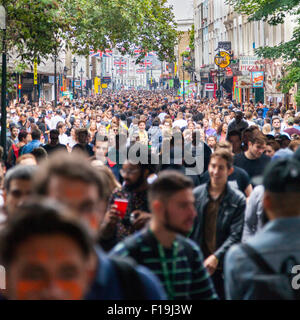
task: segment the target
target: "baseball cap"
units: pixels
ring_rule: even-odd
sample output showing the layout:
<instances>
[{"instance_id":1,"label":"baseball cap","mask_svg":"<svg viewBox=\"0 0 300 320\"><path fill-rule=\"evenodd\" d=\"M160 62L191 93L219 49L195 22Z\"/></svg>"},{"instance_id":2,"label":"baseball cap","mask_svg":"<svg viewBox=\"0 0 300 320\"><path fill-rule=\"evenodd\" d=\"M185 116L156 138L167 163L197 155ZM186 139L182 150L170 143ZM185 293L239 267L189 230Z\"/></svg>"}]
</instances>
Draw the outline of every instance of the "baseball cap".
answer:
<instances>
[{"instance_id":1,"label":"baseball cap","mask_svg":"<svg viewBox=\"0 0 300 320\"><path fill-rule=\"evenodd\" d=\"M263 179L263 183L265 190L276 193L300 192L300 161L295 158L285 159L280 159L270 162L266 168Z\"/></svg>"},{"instance_id":2,"label":"baseball cap","mask_svg":"<svg viewBox=\"0 0 300 320\"><path fill-rule=\"evenodd\" d=\"M293 151L287 148L283 149L279 149L278 151L276 151L272 158L272 161L280 158L289 158L293 157L294 154Z\"/></svg>"},{"instance_id":3,"label":"baseball cap","mask_svg":"<svg viewBox=\"0 0 300 320\"><path fill-rule=\"evenodd\" d=\"M290 135L289 134L285 132L280 132L282 133L276 134L274 135L275 139L283 140L286 139L292 140L290 138Z\"/></svg>"}]
</instances>

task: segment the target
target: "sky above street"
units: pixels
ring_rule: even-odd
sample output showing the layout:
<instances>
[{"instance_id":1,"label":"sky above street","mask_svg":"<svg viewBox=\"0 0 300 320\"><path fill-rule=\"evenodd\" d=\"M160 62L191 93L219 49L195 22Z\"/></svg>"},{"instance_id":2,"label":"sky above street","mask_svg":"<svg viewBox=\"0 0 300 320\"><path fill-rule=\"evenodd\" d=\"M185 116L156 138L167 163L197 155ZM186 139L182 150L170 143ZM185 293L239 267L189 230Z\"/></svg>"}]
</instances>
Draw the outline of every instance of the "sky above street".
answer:
<instances>
[{"instance_id":1,"label":"sky above street","mask_svg":"<svg viewBox=\"0 0 300 320\"><path fill-rule=\"evenodd\" d=\"M176 20L188 19L192 19L193 17L193 0L168 0L168 4L171 5L173 5L174 9L175 16Z\"/></svg>"}]
</instances>

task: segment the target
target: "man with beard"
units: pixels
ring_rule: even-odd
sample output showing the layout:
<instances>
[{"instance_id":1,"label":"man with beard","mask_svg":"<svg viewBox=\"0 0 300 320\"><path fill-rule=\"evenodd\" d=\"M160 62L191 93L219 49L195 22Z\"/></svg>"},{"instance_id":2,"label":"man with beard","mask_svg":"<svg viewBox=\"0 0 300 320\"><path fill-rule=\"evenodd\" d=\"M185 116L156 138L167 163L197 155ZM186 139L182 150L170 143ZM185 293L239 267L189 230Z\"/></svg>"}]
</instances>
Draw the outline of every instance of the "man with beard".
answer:
<instances>
[{"instance_id":1,"label":"man with beard","mask_svg":"<svg viewBox=\"0 0 300 320\"><path fill-rule=\"evenodd\" d=\"M212 282L206 269L203 264L203 256L198 246L192 241L184 237L191 231L196 214L192 180L177 171L167 170L160 173L157 179L150 185L148 195L152 216L149 227L126 239L115 247L111 253L111 255L129 256L133 258L140 264L146 266L155 274L159 277L165 289L170 300L209 299L216 299L217 297Z\"/></svg>"},{"instance_id":2,"label":"man with beard","mask_svg":"<svg viewBox=\"0 0 300 320\"><path fill-rule=\"evenodd\" d=\"M143 164L142 158L137 165L135 164L129 159L125 161L120 172L124 182L122 189L115 192L113 194L110 201L110 208L106 214L100 230L100 243L103 248L108 251L114 247L115 245L126 237L138 230L144 227L151 217L147 199L147 191L149 186L148 179L155 171L156 166L151 163L152 153L141 146L140 151L144 150L144 152L148 158L147 164ZM127 200L128 202L125 216L122 218L115 202L117 199Z\"/></svg>"},{"instance_id":3,"label":"man with beard","mask_svg":"<svg viewBox=\"0 0 300 320\"><path fill-rule=\"evenodd\" d=\"M74 155L63 152L57 152L50 156L48 160L42 163L39 168L34 177L33 190L36 195L50 198L60 202L72 211L75 219L79 221L86 227L95 242L107 205L107 199L109 191L105 184L103 176L93 168L84 154L77 154L74 158ZM137 266L127 263L129 268L124 269L126 262L118 263L114 260L108 258L101 248L95 244L91 260L90 280L91 281L89 290L85 298L91 300L147 299L152 300L163 299L165 295L156 277L143 267ZM126 279L136 284L132 291Z\"/></svg>"}]
</instances>

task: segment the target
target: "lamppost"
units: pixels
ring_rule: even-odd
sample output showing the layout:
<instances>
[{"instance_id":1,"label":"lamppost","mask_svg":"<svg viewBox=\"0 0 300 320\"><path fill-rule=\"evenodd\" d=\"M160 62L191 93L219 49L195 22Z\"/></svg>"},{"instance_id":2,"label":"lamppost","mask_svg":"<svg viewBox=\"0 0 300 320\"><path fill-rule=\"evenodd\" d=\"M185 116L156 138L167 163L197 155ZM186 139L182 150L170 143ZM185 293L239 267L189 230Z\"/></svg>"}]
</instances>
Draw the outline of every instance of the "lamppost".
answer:
<instances>
[{"instance_id":1,"label":"lamppost","mask_svg":"<svg viewBox=\"0 0 300 320\"><path fill-rule=\"evenodd\" d=\"M185 70L184 65L182 69L183 71L183 101L185 101Z\"/></svg>"},{"instance_id":2,"label":"lamppost","mask_svg":"<svg viewBox=\"0 0 300 320\"><path fill-rule=\"evenodd\" d=\"M82 83L84 70L82 68L82 66L79 72L81 76L81 98L83 95Z\"/></svg>"},{"instance_id":3,"label":"lamppost","mask_svg":"<svg viewBox=\"0 0 300 320\"><path fill-rule=\"evenodd\" d=\"M0 27L2 31L3 29L2 50L2 74L1 95L1 146L2 144L4 154L3 155L4 160L6 160L6 154L7 156L6 149L6 12L5 8L1 5L0 6Z\"/></svg>"},{"instance_id":4,"label":"lamppost","mask_svg":"<svg viewBox=\"0 0 300 320\"><path fill-rule=\"evenodd\" d=\"M55 101L54 106L55 104L55 110L57 107L57 51L54 56L54 81L55 97Z\"/></svg>"},{"instance_id":5,"label":"lamppost","mask_svg":"<svg viewBox=\"0 0 300 320\"><path fill-rule=\"evenodd\" d=\"M112 91L114 91L114 73L113 75L114 71L114 70L113 66L111 70L112 72L112 79L111 77L112 85Z\"/></svg>"},{"instance_id":6,"label":"lamppost","mask_svg":"<svg viewBox=\"0 0 300 320\"><path fill-rule=\"evenodd\" d=\"M90 67L91 75L90 76L92 81L93 76L92 78L93 74L93 64L92 63L88 66Z\"/></svg>"},{"instance_id":7,"label":"lamppost","mask_svg":"<svg viewBox=\"0 0 300 320\"><path fill-rule=\"evenodd\" d=\"M75 96L75 69L78 64L78 62L77 62L75 57L74 57L71 63L73 66L73 100Z\"/></svg>"}]
</instances>

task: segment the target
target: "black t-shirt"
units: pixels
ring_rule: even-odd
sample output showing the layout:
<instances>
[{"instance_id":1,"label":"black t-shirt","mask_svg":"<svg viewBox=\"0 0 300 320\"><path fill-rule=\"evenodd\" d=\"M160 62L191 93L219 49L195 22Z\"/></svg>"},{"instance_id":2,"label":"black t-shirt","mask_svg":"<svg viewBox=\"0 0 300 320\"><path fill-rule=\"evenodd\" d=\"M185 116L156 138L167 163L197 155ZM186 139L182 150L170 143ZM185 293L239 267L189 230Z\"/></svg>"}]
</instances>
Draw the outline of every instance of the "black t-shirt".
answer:
<instances>
[{"instance_id":1,"label":"black t-shirt","mask_svg":"<svg viewBox=\"0 0 300 320\"><path fill-rule=\"evenodd\" d=\"M83 145L79 144L77 144L73 146L72 151L72 152L77 150L77 151L79 150L84 152L90 157L94 156L93 148L89 145L87 144Z\"/></svg>"},{"instance_id":2,"label":"black t-shirt","mask_svg":"<svg viewBox=\"0 0 300 320\"><path fill-rule=\"evenodd\" d=\"M232 187L239 190L244 193L245 189L247 188L250 183L250 178L248 174L244 169L234 166L234 171L228 178L228 184ZM207 170L200 178L200 184L208 183L210 179L208 171Z\"/></svg>"},{"instance_id":3,"label":"black t-shirt","mask_svg":"<svg viewBox=\"0 0 300 320\"><path fill-rule=\"evenodd\" d=\"M67 151L67 150L66 146L62 144L58 144L54 146L50 145L51 144L46 144L46 145L42 147L47 151L47 154L50 154L56 151L60 151L63 150Z\"/></svg>"},{"instance_id":4,"label":"black t-shirt","mask_svg":"<svg viewBox=\"0 0 300 320\"><path fill-rule=\"evenodd\" d=\"M248 174L250 178L250 179L256 176L262 175L266 166L269 162L272 159L264 154L259 158L257 159L251 160L246 157L244 152L239 154L235 155L234 160L234 165L239 167L245 170Z\"/></svg>"}]
</instances>

